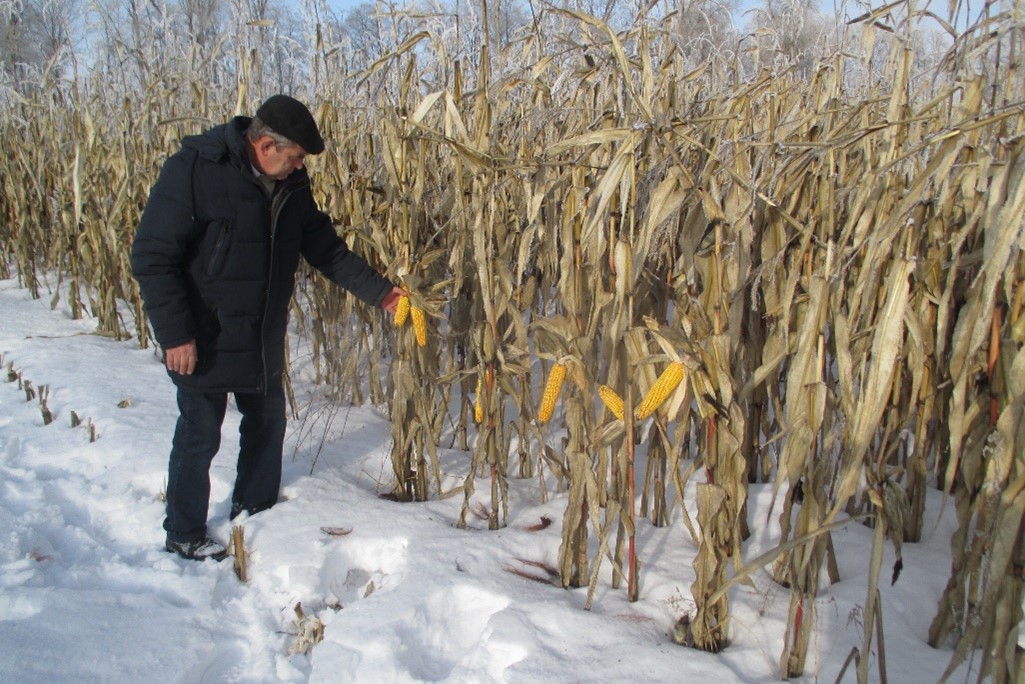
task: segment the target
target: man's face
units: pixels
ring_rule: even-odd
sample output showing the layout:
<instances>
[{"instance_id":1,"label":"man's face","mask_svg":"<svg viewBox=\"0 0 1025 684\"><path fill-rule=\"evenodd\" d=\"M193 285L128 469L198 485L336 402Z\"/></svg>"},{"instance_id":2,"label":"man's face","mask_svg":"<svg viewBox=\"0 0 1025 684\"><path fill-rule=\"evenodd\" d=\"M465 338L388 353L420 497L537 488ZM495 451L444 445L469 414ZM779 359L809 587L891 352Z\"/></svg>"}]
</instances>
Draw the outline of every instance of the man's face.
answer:
<instances>
[{"instance_id":1,"label":"man's face","mask_svg":"<svg viewBox=\"0 0 1025 684\"><path fill-rule=\"evenodd\" d=\"M265 136L258 141L254 146L256 157L256 166L263 174L276 180L283 180L294 171L303 167L307 153L300 145L279 146L272 138Z\"/></svg>"}]
</instances>

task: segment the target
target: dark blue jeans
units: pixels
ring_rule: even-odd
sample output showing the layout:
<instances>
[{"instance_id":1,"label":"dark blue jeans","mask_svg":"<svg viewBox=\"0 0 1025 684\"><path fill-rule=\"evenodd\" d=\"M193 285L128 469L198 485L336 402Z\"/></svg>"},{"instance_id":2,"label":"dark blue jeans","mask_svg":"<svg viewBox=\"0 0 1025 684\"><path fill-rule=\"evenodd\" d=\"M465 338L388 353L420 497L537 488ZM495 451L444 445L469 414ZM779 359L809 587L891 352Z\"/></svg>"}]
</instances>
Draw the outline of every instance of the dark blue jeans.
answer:
<instances>
[{"instance_id":1,"label":"dark blue jeans","mask_svg":"<svg viewBox=\"0 0 1025 684\"><path fill-rule=\"evenodd\" d=\"M175 430L169 462L166 514L164 525L168 540L178 542L200 540L205 537L210 495L209 467L220 446L221 428L227 406L227 394L194 392L178 388L177 399L180 413ZM235 402L242 416L236 479L232 496L232 514L244 511L254 513L271 507L276 503L279 492L282 468L282 450L286 423L284 390L279 385L264 394L235 393Z\"/></svg>"}]
</instances>

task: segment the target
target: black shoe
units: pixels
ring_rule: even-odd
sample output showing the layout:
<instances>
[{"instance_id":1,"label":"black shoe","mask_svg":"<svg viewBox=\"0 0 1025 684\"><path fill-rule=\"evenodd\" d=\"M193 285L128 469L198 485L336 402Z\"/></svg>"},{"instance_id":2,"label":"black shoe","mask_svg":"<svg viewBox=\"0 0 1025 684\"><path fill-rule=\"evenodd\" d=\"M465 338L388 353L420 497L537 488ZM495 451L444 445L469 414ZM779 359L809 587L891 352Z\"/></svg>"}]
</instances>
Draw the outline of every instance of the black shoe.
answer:
<instances>
[{"instance_id":1,"label":"black shoe","mask_svg":"<svg viewBox=\"0 0 1025 684\"><path fill-rule=\"evenodd\" d=\"M178 555L185 559L202 561L210 558L218 562L224 560L228 555L227 548L210 538L210 536L200 540L181 542L175 542L168 539L165 543L165 550Z\"/></svg>"},{"instance_id":2,"label":"black shoe","mask_svg":"<svg viewBox=\"0 0 1025 684\"><path fill-rule=\"evenodd\" d=\"M232 521L240 515L244 513L249 517L261 512L270 508L270 506L264 506L246 507L238 503L233 503L230 510L229 517L229 521Z\"/></svg>"}]
</instances>

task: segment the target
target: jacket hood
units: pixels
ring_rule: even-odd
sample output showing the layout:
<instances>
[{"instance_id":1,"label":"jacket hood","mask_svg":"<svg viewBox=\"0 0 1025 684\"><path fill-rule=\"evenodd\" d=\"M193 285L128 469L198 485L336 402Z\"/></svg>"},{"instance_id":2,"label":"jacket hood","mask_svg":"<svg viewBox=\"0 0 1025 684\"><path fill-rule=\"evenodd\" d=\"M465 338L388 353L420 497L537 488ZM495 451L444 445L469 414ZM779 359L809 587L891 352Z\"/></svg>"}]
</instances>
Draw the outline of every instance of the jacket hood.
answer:
<instances>
[{"instance_id":1,"label":"jacket hood","mask_svg":"<svg viewBox=\"0 0 1025 684\"><path fill-rule=\"evenodd\" d=\"M227 162L239 169L248 167L248 161L243 164L247 157L245 149L244 135L252 118L239 116L226 123L214 127L201 134L186 136L182 141L182 148L195 150L199 156L215 163L223 163Z\"/></svg>"},{"instance_id":2,"label":"jacket hood","mask_svg":"<svg viewBox=\"0 0 1025 684\"><path fill-rule=\"evenodd\" d=\"M252 178L251 165L246 148L245 133L252 121L252 117L236 116L228 122L214 127L201 134L188 136L182 139L182 148L196 151L199 157L220 164L226 163L237 169L247 176ZM285 183L286 187L291 189L310 183L306 169L302 168L291 173Z\"/></svg>"}]
</instances>

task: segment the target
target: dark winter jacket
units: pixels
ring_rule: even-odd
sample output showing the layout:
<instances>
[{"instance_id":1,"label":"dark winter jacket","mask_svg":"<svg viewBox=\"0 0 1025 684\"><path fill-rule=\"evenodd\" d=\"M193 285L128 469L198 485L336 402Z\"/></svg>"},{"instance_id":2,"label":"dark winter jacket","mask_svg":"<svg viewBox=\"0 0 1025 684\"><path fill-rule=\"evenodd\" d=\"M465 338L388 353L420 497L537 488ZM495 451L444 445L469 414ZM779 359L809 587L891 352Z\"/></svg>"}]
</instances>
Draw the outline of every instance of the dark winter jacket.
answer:
<instances>
[{"instance_id":1,"label":"dark winter jacket","mask_svg":"<svg viewBox=\"0 0 1025 684\"><path fill-rule=\"evenodd\" d=\"M329 217L316 208L306 170L301 168L277 183L271 197L251 169L243 135L251 119L238 116L230 122L183 140L182 149L165 162L142 216L131 252L131 262L157 342L166 349L196 339L199 363L193 375L169 374L178 386L201 391L262 392L279 381L284 367L284 343L289 305L300 255L325 275L370 305L378 306L393 285L352 252L334 230Z\"/></svg>"}]
</instances>

